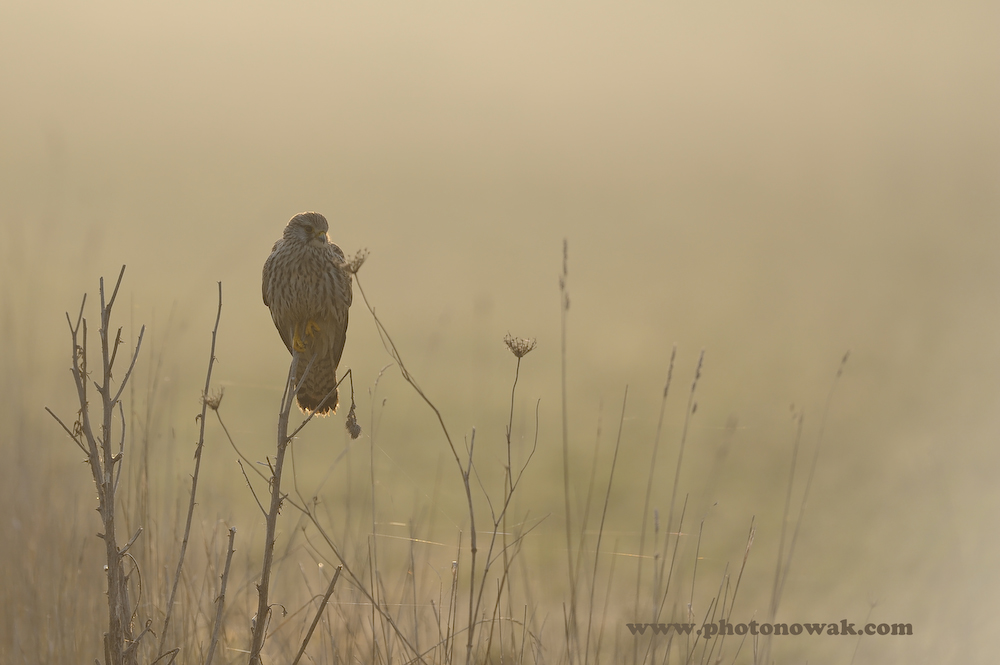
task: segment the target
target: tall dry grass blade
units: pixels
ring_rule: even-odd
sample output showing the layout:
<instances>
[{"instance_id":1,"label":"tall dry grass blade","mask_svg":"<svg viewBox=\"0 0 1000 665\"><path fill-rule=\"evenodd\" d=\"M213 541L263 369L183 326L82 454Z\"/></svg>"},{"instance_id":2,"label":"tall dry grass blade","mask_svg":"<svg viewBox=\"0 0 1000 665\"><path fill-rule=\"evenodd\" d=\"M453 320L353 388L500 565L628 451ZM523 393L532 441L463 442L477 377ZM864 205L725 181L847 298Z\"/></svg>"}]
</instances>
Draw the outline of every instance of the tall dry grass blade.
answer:
<instances>
[{"instance_id":1,"label":"tall dry grass blade","mask_svg":"<svg viewBox=\"0 0 1000 665\"><path fill-rule=\"evenodd\" d=\"M667 399L669 393L677 350L677 345L673 344L672 350L668 367L667 377L662 397L656 431L653 443L649 470L643 507L643 511L640 529L640 538L637 562L635 598L633 608L633 621L639 621L639 607L644 557L644 549L653 484L659 445L661 437ZM633 641L632 657L633 665L637 665L638 659L638 641Z\"/></svg>"},{"instance_id":2,"label":"tall dry grass blade","mask_svg":"<svg viewBox=\"0 0 1000 665\"><path fill-rule=\"evenodd\" d=\"M821 418L819 430L817 434L817 442L811 462L791 539L783 565L776 576L769 614L769 620L773 620L776 614L791 567L791 563L803 522L808 499L816 472L823 443L827 420L835 393L850 355L850 350L843 355L827 396ZM764 639L763 654L765 659L770 658L772 639ZM794 476L794 467L792 473L791 482Z\"/></svg>"},{"instance_id":3,"label":"tall dry grass blade","mask_svg":"<svg viewBox=\"0 0 1000 665\"><path fill-rule=\"evenodd\" d=\"M585 665L589 663L591 631L592 627L594 598L602 537L609 504L612 485L620 446L628 395L628 386L626 385L624 392L623 401L617 437L606 491L602 514L596 541L592 574L591 587L588 609L588 622L585 643Z\"/></svg>"},{"instance_id":4,"label":"tall dry grass blade","mask_svg":"<svg viewBox=\"0 0 1000 665\"><path fill-rule=\"evenodd\" d=\"M567 290L568 270L568 240L564 239L563 246L563 266L559 281L560 293L561 353L561 397L562 419L562 448L565 524L568 572L569 576L570 605L566 618L567 640L572 636L577 640L577 650L579 650L578 635L576 628L577 585L576 567L574 563L572 540L572 518L570 500L570 480L567 385L567 321L570 302ZM570 665L574 665L573 651L567 641L567 653Z\"/></svg>"}]
</instances>

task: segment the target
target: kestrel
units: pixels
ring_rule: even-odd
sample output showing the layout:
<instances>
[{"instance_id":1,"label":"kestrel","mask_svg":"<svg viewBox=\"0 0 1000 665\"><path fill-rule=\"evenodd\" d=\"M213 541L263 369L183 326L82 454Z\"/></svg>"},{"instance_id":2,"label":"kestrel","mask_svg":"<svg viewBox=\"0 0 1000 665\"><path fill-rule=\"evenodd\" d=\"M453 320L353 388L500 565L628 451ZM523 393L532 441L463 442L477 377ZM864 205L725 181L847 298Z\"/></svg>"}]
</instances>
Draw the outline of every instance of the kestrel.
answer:
<instances>
[{"instance_id":1,"label":"kestrel","mask_svg":"<svg viewBox=\"0 0 1000 665\"><path fill-rule=\"evenodd\" d=\"M274 324L290 353L299 351L300 359L296 369L296 384L300 381L308 365L312 363L297 396L298 405L304 411L314 411L321 416L336 411L338 404L336 371L343 352L348 324L348 311L352 301L352 278L340 248L328 240L328 220L317 212L305 212L292 217L264 263L262 275L262 292L264 304L269 307Z\"/></svg>"}]
</instances>

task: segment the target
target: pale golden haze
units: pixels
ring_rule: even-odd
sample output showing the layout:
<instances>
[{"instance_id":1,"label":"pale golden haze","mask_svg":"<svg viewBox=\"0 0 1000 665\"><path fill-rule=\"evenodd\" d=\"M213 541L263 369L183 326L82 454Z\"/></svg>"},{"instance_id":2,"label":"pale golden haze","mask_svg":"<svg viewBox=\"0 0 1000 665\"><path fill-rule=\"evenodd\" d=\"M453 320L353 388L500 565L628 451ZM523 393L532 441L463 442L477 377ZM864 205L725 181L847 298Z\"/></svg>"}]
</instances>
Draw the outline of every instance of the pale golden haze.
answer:
<instances>
[{"instance_id":1,"label":"pale golden haze","mask_svg":"<svg viewBox=\"0 0 1000 665\"><path fill-rule=\"evenodd\" d=\"M372 254L358 278L425 390L439 400L456 431L502 434L510 368L504 333L538 338L521 374L525 432L539 396L543 453L555 454L559 428L559 276L563 238L569 239L569 373L578 468L588 468L599 413L606 433L626 382L633 400L626 432L643 445L650 439L672 343L678 343L678 382L689 382L701 347L707 354L690 452L692 469L708 468L731 415L739 422L719 494L699 499L726 548L756 513L760 526L753 561L769 576L792 432L789 404L804 411L808 441L814 441L831 379L845 350L853 353L827 421L826 446L790 582L787 612L818 620L863 615L874 600L882 618L914 622L915 635L904 643L865 642L856 662L983 662L997 652L990 636L999 597L996 524L1000 377L1000 130L1000 47L997 3L399 3L28 3L0 3L0 437L7 458L3 510L28 525L45 491L30 479L53 477L83 505L91 496L72 449L41 411L71 405L64 312L128 263L121 309L150 334L137 385L157 377L158 409L148 422L162 457L157 481L164 492L183 483L218 280L226 287L217 376L227 388L225 406L255 460L261 458L288 364L258 290L261 265L286 220L301 210L322 210L346 254L366 246ZM406 522L405 502L422 495L443 451L430 417L390 368L367 397L387 358L369 317L355 305L342 366L351 366L368 410L387 398L380 436L384 522ZM225 449L217 446L204 463L219 480L203 503L249 512L251 500ZM536 505L559 529L560 494L541 480L559 466L539 465ZM622 458L623 478L644 478L645 452ZM341 424L329 421L332 440L316 438L311 451L343 449ZM463 511L444 502L440 538L460 526ZM624 481L614 501L624 515L634 508ZM678 398L667 426L675 437L683 404ZM830 645L835 658L847 663L854 646Z\"/></svg>"}]
</instances>

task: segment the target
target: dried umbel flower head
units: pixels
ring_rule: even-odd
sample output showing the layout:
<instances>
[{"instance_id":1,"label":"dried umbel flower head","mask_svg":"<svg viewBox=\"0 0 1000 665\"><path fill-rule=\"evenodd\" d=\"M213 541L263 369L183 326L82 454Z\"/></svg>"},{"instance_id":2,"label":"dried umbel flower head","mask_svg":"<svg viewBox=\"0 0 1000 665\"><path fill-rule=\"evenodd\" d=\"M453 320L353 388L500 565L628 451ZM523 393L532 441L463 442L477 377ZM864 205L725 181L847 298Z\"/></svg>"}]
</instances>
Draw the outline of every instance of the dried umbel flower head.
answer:
<instances>
[{"instance_id":1,"label":"dried umbel flower head","mask_svg":"<svg viewBox=\"0 0 1000 665\"><path fill-rule=\"evenodd\" d=\"M537 341L533 338L523 338L511 336L509 333L505 336L504 341L511 353L520 359L535 348Z\"/></svg>"},{"instance_id":2,"label":"dried umbel flower head","mask_svg":"<svg viewBox=\"0 0 1000 665\"><path fill-rule=\"evenodd\" d=\"M346 261L345 269L352 274L356 274L359 270L369 255L369 251L366 249L359 249L356 253L354 257Z\"/></svg>"},{"instance_id":3,"label":"dried umbel flower head","mask_svg":"<svg viewBox=\"0 0 1000 665\"><path fill-rule=\"evenodd\" d=\"M204 396L203 398L206 405L214 411L218 410L224 395L224 386L216 394L209 396Z\"/></svg>"}]
</instances>

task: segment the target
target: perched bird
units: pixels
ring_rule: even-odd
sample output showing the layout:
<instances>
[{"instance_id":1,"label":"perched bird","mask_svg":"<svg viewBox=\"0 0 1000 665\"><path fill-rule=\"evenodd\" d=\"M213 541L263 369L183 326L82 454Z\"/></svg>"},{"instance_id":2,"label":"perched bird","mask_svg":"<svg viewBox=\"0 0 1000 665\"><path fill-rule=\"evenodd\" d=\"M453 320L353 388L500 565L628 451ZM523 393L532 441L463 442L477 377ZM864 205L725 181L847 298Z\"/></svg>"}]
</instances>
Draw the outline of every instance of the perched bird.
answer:
<instances>
[{"instance_id":1,"label":"perched bird","mask_svg":"<svg viewBox=\"0 0 1000 665\"><path fill-rule=\"evenodd\" d=\"M348 313L352 300L352 278L340 248L329 241L327 233L329 227L325 216L315 212L305 212L292 217L264 264L262 274L262 292L264 304L269 307L274 324L290 353L297 351L301 356L296 369L296 384L312 363L297 396L298 405L304 411L314 411L321 416L336 411L338 404L336 371L343 352L348 324Z\"/></svg>"}]
</instances>

